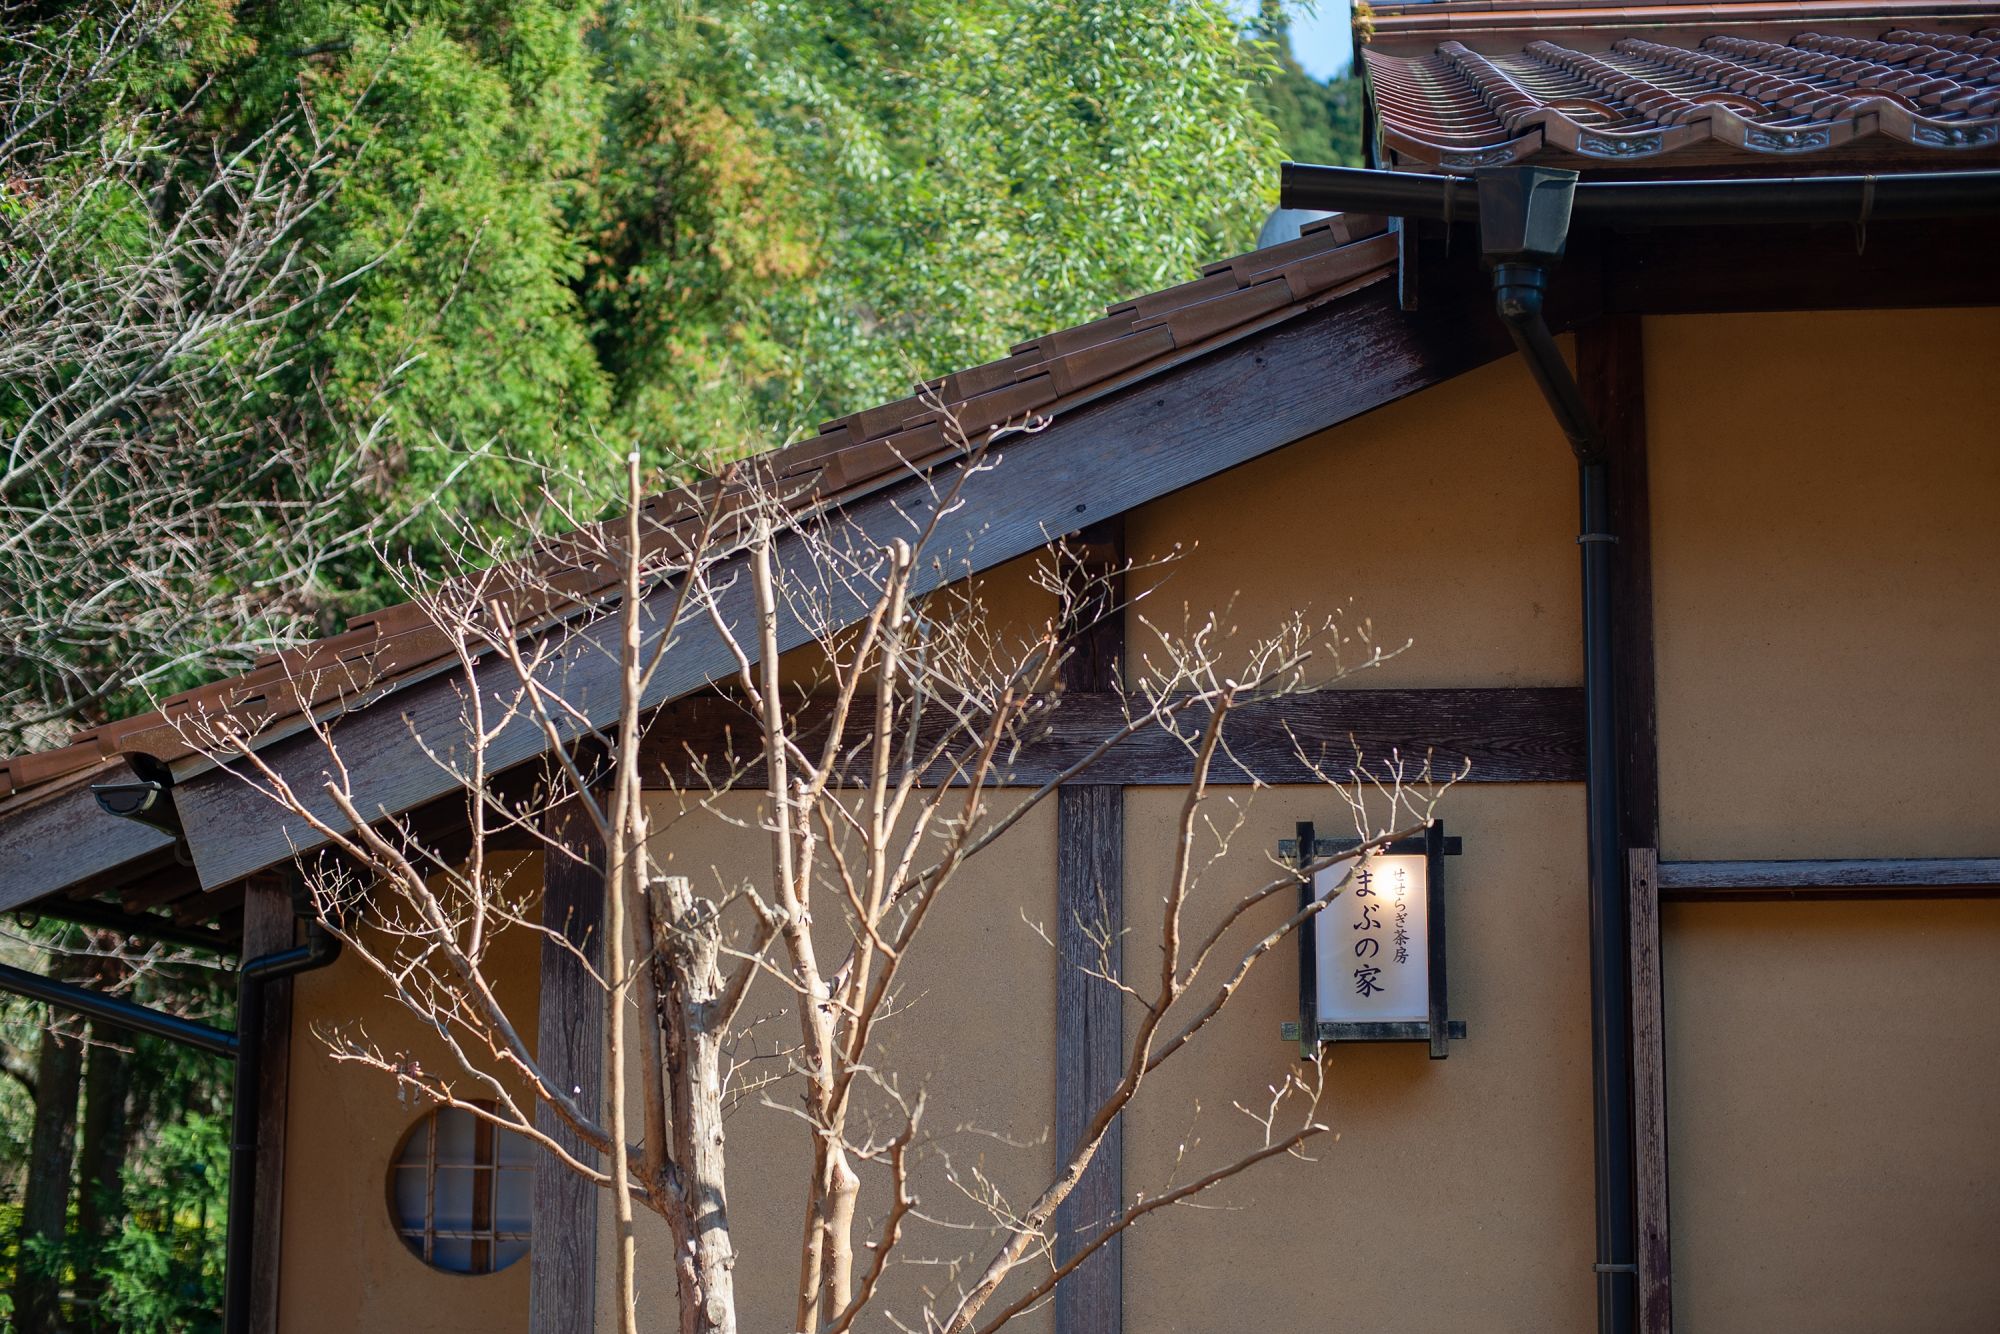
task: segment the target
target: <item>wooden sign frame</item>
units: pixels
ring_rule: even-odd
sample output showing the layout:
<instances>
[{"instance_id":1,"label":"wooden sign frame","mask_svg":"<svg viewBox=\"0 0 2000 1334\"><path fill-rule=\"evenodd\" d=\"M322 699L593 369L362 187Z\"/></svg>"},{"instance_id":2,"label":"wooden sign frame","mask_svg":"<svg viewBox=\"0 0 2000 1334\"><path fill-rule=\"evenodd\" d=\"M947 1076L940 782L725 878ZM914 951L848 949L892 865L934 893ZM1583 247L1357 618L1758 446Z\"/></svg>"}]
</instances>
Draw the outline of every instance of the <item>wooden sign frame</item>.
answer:
<instances>
[{"instance_id":1,"label":"wooden sign frame","mask_svg":"<svg viewBox=\"0 0 2000 1334\"><path fill-rule=\"evenodd\" d=\"M1428 1018L1418 1021L1374 1022L1335 1022L1318 1020L1317 974L1318 966L1317 934L1307 922L1298 929L1300 1019L1281 1026L1284 1039L1298 1041L1301 1060L1314 1060L1321 1044L1353 1042L1427 1042L1431 1059L1446 1059L1450 1040L1465 1040L1468 1031L1464 1021L1449 1019L1448 992L1445 857L1461 855L1462 839L1446 836L1441 822L1433 821L1422 834L1398 840L1380 849L1381 855L1422 855L1426 858L1427 884ZM1361 847L1361 839L1318 839L1313 821L1298 822L1296 838L1279 841L1280 856L1301 868L1299 905L1302 911L1315 901L1314 876L1304 870L1317 860Z\"/></svg>"}]
</instances>

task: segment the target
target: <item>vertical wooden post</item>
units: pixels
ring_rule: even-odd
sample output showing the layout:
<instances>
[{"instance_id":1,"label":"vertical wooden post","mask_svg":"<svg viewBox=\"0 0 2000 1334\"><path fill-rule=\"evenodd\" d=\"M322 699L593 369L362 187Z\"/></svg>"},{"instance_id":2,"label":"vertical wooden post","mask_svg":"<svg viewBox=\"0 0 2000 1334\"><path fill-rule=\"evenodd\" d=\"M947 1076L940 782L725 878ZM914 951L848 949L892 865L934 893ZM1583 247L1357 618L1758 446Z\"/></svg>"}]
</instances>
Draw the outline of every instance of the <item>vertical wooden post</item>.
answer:
<instances>
[{"instance_id":1,"label":"vertical wooden post","mask_svg":"<svg viewBox=\"0 0 2000 1334\"><path fill-rule=\"evenodd\" d=\"M1654 848L1632 848L1628 854L1633 1006L1635 1132L1639 1149L1635 1159L1638 1224L1637 1251L1641 1334L1667 1334L1672 1325L1667 1202L1667 1150L1661 962L1660 958L1658 858Z\"/></svg>"},{"instance_id":2,"label":"vertical wooden post","mask_svg":"<svg viewBox=\"0 0 2000 1334\"><path fill-rule=\"evenodd\" d=\"M595 1329L599 1189L544 1153L537 1162L533 1191L529 1334L568 1334ZM547 1077L570 1089L583 1107L596 1114L603 1083L605 994L576 956L557 942L544 939L541 956L537 1059ZM542 919L546 927L556 929L594 965L601 959L605 857L595 827L574 799L548 812L543 821L551 846L546 849ZM537 1125L586 1163L595 1158L547 1107L538 1108Z\"/></svg>"},{"instance_id":3,"label":"vertical wooden post","mask_svg":"<svg viewBox=\"0 0 2000 1334\"><path fill-rule=\"evenodd\" d=\"M1058 790L1058 938L1056 1106L1056 1142L1059 1161L1072 1154L1093 1116L1122 1076L1125 1050L1122 1022L1122 992L1094 974L1122 975L1124 801L1121 786L1075 784ZM1101 580L1075 609L1068 630L1074 649L1061 674L1067 690L1104 690L1116 688L1123 654L1123 531L1118 519L1085 530L1083 575ZM1124 1209L1122 1122L1114 1122L1085 1174L1057 1213L1057 1261L1063 1263ZM1055 1290L1057 1334L1118 1334L1122 1329L1122 1244L1114 1237Z\"/></svg>"},{"instance_id":4,"label":"vertical wooden post","mask_svg":"<svg viewBox=\"0 0 2000 1334\"><path fill-rule=\"evenodd\" d=\"M278 1329L289 1070L294 979L282 978L265 983L260 1032L243 1038L259 1043L254 1223L249 1260L249 1324L254 1330ZM241 957L246 960L292 948L296 942L296 912L291 890L284 876L263 876L246 883L243 902Z\"/></svg>"},{"instance_id":5,"label":"vertical wooden post","mask_svg":"<svg viewBox=\"0 0 2000 1334\"><path fill-rule=\"evenodd\" d=\"M1619 540L1613 563L1614 661L1621 800L1620 835L1628 866L1628 915L1631 957L1631 1008L1638 1247L1639 1328L1643 1334L1668 1334L1672 1326L1668 1223L1663 1004L1656 874L1639 868L1656 866L1659 841L1659 789L1643 343L1638 316L1606 316L1577 333L1578 381L1586 401L1606 440L1612 521Z\"/></svg>"}]
</instances>

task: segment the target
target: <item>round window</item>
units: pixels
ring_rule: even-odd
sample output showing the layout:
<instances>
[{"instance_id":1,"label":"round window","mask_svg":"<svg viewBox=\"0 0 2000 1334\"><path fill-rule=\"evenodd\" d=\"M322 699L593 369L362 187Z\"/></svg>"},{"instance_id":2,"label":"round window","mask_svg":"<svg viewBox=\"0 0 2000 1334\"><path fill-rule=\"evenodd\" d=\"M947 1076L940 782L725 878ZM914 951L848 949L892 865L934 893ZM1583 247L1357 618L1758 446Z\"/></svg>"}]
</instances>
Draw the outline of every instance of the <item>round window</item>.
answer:
<instances>
[{"instance_id":1,"label":"round window","mask_svg":"<svg viewBox=\"0 0 2000 1334\"><path fill-rule=\"evenodd\" d=\"M527 1253L530 1238L533 1171L532 1145L524 1138L462 1108L440 1107L424 1117L405 1135L390 1176L390 1207L397 1231L411 1251L434 1268L457 1273L480 1274L500 1271Z\"/></svg>"}]
</instances>

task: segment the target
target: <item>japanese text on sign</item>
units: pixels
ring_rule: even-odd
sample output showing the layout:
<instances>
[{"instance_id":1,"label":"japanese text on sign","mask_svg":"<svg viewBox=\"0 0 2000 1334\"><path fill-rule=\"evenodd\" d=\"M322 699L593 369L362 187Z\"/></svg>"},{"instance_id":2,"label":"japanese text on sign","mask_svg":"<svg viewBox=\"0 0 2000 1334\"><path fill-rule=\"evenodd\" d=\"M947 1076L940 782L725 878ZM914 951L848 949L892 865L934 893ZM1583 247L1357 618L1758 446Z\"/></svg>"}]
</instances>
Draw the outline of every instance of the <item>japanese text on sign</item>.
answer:
<instances>
[{"instance_id":1,"label":"japanese text on sign","mask_svg":"<svg viewBox=\"0 0 2000 1334\"><path fill-rule=\"evenodd\" d=\"M1317 954L1317 1018L1329 1022L1375 1022L1420 1021L1428 1018L1429 992L1427 935L1428 901L1427 862L1422 855L1376 856L1357 869L1345 862L1317 873L1315 888L1323 898L1347 880L1347 888L1314 919Z\"/></svg>"}]
</instances>

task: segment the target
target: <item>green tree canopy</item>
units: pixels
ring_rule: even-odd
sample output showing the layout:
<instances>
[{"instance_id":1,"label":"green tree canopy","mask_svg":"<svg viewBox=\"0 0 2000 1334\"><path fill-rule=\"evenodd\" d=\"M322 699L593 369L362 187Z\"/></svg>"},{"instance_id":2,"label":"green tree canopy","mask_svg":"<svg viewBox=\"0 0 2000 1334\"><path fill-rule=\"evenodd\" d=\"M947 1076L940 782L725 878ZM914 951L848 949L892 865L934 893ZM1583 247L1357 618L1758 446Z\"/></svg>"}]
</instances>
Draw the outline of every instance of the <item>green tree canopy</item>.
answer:
<instances>
[{"instance_id":1,"label":"green tree canopy","mask_svg":"<svg viewBox=\"0 0 2000 1334\"><path fill-rule=\"evenodd\" d=\"M384 529L420 565L440 555L452 521L504 528L544 467L600 473L605 448L711 463L808 433L819 420L908 393L911 380L1003 355L1011 343L1095 315L1104 302L1183 279L1201 260L1248 244L1271 201L1278 147L1265 108L1271 57L1215 0L911 0L892 6L853 0L313 0L251 7L222 0L102 0L6 34L23 57L100 71L58 117L67 154L11 159L6 203L34 201L46 175L77 171L97 142L141 143L65 253L80 274L121 276L195 216L220 230L243 201L213 189L219 162L287 160L316 200L259 262L341 281L294 313L281 343L267 325L200 344L202 395L95 419L109 495L146 470L179 466L156 449L164 423L232 444L206 453L186 514L219 495L215 516L175 569L148 578L187 613L171 619L140 599L48 638L9 623L9 669L0 687L16 740L47 745L63 728L118 715L397 594L361 543L280 541L306 520L349 533ZM147 535L136 523L79 546L77 568L36 580L55 606L96 608L87 580ZM34 384L0 371L0 428L34 422L59 363ZM186 314L208 297L211 275L166 263L147 282L181 283L170 309ZM112 62L91 63L112 30L141 34ZM202 549L234 557L205 571ZM129 633L149 610L155 635ZM243 489L245 466L272 473Z\"/></svg>"},{"instance_id":2,"label":"green tree canopy","mask_svg":"<svg viewBox=\"0 0 2000 1334\"><path fill-rule=\"evenodd\" d=\"M450 450L498 440L525 457L570 457L588 437L714 459L780 442L826 417L906 392L908 379L1002 355L1010 342L1089 315L1106 299L1181 279L1199 259L1248 240L1269 198L1275 143L1253 93L1263 63L1218 3L913 0L900 5L793 0L729 3L439 0L391 7L323 0L239 13L249 55L230 65L214 117L251 126L297 96L350 138L340 194L319 220L318 239L336 269L389 250L314 363L336 415L358 427L388 384L384 482L426 494L449 469ZM470 489L507 487L490 472Z\"/></svg>"}]
</instances>

